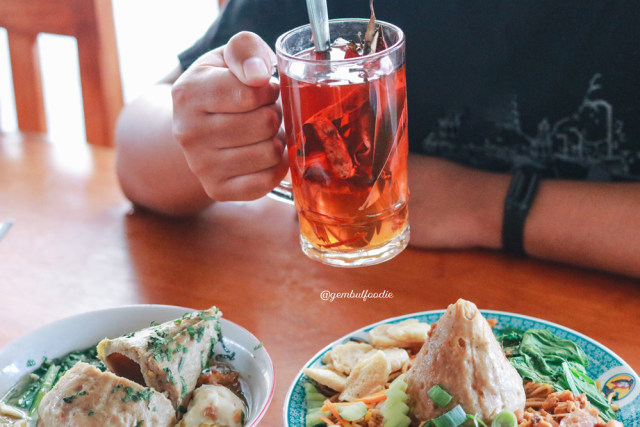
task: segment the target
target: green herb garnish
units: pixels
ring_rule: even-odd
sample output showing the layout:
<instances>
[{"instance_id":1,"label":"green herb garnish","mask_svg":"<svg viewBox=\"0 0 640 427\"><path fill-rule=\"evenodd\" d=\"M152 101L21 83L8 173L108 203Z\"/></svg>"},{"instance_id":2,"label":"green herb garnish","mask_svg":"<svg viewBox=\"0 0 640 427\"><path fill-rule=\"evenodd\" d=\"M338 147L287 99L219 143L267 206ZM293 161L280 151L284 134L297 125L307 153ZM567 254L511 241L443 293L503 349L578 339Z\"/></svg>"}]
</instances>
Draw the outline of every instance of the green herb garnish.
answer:
<instances>
[{"instance_id":1,"label":"green herb garnish","mask_svg":"<svg viewBox=\"0 0 640 427\"><path fill-rule=\"evenodd\" d=\"M154 392L151 388L145 388L141 390L136 390L132 387L128 386L124 388L125 395L122 399L123 402L127 402L132 401L137 402L141 400L145 400L149 401Z\"/></svg>"},{"instance_id":2,"label":"green herb garnish","mask_svg":"<svg viewBox=\"0 0 640 427\"><path fill-rule=\"evenodd\" d=\"M72 403L75 398L79 396L82 396L87 394L86 391L81 391L63 398L63 401L66 403Z\"/></svg>"},{"instance_id":3,"label":"green herb garnish","mask_svg":"<svg viewBox=\"0 0 640 427\"><path fill-rule=\"evenodd\" d=\"M188 388L186 382L186 381L183 376L180 376L181 384L182 388L181 397L183 399L187 396L188 392Z\"/></svg>"},{"instance_id":4,"label":"green herb garnish","mask_svg":"<svg viewBox=\"0 0 640 427\"><path fill-rule=\"evenodd\" d=\"M166 380L168 382L170 382L174 384L175 385L177 385L177 383L170 369L168 367L163 369L163 371L167 373Z\"/></svg>"}]
</instances>

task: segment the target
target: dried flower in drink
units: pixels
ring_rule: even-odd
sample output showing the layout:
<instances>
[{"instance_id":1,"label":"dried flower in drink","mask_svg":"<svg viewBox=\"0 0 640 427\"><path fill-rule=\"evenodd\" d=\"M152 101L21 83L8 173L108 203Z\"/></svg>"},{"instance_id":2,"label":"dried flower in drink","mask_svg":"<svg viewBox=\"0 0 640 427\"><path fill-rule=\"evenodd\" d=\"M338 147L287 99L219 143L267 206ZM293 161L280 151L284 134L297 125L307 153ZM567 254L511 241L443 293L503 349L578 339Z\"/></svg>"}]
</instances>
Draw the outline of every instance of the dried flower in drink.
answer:
<instances>
[{"instance_id":1,"label":"dried flower in drink","mask_svg":"<svg viewBox=\"0 0 640 427\"><path fill-rule=\"evenodd\" d=\"M348 59L367 55L382 51L387 48L387 44L385 40L382 27L376 25L376 19L373 4L373 0L370 0L370 8L371 14L363 40L362 34L358 33L358 40L345 41L340 39L336 41L336 45L343 43L341 47L345 52L344 59Z\"/></svg>"},{"instance_id":2,"label":"dried flower in drink","mask_svg":"<svg viewBox=\"0 0 640 427\"><path fill-rule=\"evenodd\" d=\"M371 14L365 35L362 49L363 55L379 52L387 48L382 29L380 26L376 27L376 19L373 4L373 0L370 0L370 8Z\"/></svg>"}]
</instances>

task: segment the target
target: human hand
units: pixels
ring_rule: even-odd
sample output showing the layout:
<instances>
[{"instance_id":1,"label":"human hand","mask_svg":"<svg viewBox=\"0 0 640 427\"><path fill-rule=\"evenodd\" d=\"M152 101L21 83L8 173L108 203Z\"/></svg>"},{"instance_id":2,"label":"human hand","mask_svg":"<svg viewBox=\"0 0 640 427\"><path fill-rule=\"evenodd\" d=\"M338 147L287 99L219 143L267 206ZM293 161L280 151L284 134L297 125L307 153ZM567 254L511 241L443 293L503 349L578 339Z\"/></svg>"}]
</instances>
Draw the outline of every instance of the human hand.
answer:
<instances>
[{"instance_id":1,"label":"human hand","mask_svg":"<svg viewBox=\"0 0 640 427\"><path fill-rule=\"evenodd\" d=\"M173 134L182 146L189 167L201 183L208 196L217 201L242 200L252 200L267 194L286 174L288 165L285 153L285 143L284 134L281 130L282 112L278 103L279 85L271 77L275 55L265 42L254 33L242 32L232 37L227 44L200 57L172 86L173 110Z\"/></svg>"}]
</instances>

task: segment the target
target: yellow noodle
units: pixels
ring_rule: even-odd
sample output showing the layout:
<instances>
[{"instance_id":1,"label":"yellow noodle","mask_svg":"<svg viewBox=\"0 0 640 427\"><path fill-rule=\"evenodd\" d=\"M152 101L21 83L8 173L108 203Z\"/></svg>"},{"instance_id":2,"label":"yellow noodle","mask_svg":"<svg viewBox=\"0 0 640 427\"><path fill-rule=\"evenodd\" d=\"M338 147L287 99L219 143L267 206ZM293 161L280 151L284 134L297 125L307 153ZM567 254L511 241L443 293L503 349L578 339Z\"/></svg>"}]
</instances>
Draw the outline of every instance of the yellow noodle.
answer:
<instances>
[{"instance_id":1,"label":"yellow noodle","mask_svg":"<svg viewBox=\"0 0 640 427\"><path fill-rule=\"evenodd\" d=\"M526 382L524 386L525 393L527 398L539 398L546 399L549 395L555 391L553 387L549 384L532 382Z\"/></svg>"}]
</instances>

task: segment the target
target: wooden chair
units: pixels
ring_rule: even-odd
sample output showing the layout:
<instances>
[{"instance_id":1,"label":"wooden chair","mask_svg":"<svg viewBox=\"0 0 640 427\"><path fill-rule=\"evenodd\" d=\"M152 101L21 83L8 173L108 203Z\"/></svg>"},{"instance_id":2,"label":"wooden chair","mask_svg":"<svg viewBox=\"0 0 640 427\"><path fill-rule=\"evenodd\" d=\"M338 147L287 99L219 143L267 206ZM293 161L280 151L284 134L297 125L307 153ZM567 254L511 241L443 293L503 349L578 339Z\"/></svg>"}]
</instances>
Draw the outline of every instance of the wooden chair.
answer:
<instances>
[{"instance_id":1,"label":"wooden chair","mask_svg":"<svg viewBox=\"0 0 640 427\"><path fill-rule=\"evenodd\" d=\"M18 123L19 129L25 131L47 132L37 41L38 33L48 33L73 36L77 41L86 135L89 143L104 146L113 146L116 119L123 105L122 87L111 0L0 0L0 26L7 29Z\"/></svg>"}]
</instances>

